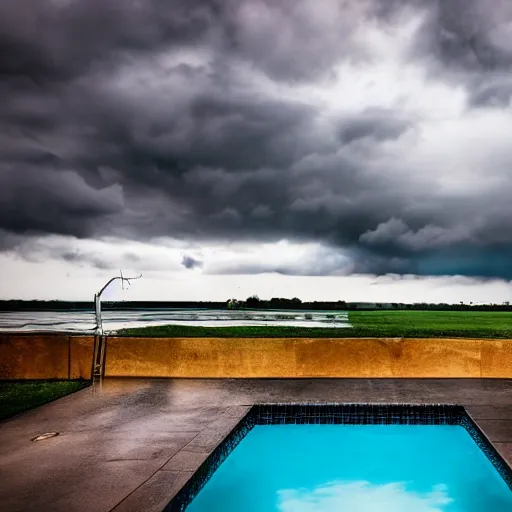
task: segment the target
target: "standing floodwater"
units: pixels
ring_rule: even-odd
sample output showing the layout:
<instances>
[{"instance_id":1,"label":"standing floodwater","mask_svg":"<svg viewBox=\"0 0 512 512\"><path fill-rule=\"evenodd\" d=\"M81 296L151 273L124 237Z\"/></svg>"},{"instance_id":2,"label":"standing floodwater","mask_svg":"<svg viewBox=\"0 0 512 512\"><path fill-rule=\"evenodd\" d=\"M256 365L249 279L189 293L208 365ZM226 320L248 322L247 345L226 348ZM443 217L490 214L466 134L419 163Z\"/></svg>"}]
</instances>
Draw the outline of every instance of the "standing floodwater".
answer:
<instances>
[{"instance_id":1,"label":"standing floodwater","mask_svg":"<svg viewBox=\"0 0 512 512\"><path fill-rule=\"evenodd\" d=\"M154 326L171 324L210 327L257 326L330 327L334 328L349 327L347 312L339 311L308 311L222 310L187 309L140 309L136 310L102 310L103 326L106 332L110 332L125 328ZM93 332L95 325L94 313L90 311L19 311L15 312L0 312L0 331L48 331Z\"/></svg>"}]
</instances>

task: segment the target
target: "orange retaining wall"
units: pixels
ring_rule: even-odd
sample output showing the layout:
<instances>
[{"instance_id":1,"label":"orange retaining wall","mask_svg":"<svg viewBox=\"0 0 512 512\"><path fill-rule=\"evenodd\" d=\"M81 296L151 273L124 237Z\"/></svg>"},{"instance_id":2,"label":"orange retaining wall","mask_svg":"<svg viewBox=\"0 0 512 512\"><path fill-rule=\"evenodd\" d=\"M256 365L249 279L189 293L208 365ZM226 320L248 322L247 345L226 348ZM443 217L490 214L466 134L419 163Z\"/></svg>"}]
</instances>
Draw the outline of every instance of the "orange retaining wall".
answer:
<instances>
[{"instance_id":1,"label":"orange retaining wall","mask_svg":"<svg viewBox=\"0 0 512 512\"><path fill-rule=\"evenodd\" d=\"M105 377L184 377L193 378L338 377L367 378L371 377L448 378L512 378L512 340L435 339L369 338L308 339L270 338L150 338L112 337L107 339ZM0 380L27 379L90 379L94 344L93 336L77 336L62 334L28 334L0 334Z\"/></svg>"},{"instance_id":2,"label":"orange retaining wall","mask_svg":"<svg viewBox=\"0 0 512 512\"><path fill-rule=\"evenodd\" d=\"M0 380L37 379L91 379L91 374L94 340L93 336L75 336L63 334L38 334L34 333L18 334L2 334L0 336Z\"/></svg>"},{"instance_id":3,"label":"orange retaining wall","mask_svg":"<svg viewBox=\"0 0 512 512\"><path fill-rule=\"evenodd\" d=\"M512 378L512 341L506 340L372 338L337 339L237 338L131 338L115 337L108 339L105 375L109 377L131 376L144 377L215 377L219 378L312 377L398 377L477 378L481 377L498 378Z\"/></svg>"}]
</instances>

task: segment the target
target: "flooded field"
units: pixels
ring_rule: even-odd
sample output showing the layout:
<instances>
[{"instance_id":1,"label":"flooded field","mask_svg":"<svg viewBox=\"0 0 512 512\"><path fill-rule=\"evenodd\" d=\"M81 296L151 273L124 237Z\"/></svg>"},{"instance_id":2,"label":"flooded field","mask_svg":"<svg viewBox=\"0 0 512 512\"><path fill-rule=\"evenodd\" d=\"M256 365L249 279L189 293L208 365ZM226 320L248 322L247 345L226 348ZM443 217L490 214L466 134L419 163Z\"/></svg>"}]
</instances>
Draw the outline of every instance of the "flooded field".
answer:
<instances>
[{"instance_id":1,"label":"flooded field","mask_svg":"<svg viewBox=\"0 0 512 512\"><path fill-rule=\"evenodd\" d=\"M330 327L334 328L349 327L347 312L339 311L271 311L259 310L249 311L173 309L142 309L138 310L128 310L102 311L103 327L106 332L114 332L123 328L141 327L174 324L209 327L256 326ZM0 331L19 331L28 332L33 331L91 333L95 327L95 321L93 312L85 311L31 311L29 312L0 312Z\"/></svg>"}]
</instances>

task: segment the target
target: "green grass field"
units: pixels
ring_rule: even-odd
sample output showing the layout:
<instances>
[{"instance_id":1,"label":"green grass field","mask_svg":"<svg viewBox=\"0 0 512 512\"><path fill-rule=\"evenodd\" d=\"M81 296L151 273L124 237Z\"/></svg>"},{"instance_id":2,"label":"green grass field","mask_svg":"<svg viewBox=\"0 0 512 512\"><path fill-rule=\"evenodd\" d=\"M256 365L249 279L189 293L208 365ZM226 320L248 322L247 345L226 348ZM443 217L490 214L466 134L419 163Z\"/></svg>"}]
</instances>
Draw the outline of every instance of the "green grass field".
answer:
<instances>
[{"instance_id":1,"label":"green grass field","mask_svg":"<svg viewBox=\"0 0 512 512\"><path fill-rule=\"evenodd\" d=\"M15 382L0 382L0 420L5 419L14 415L39 406L57 399L86 387L90 383L83 381L19 381Z\"/></svg>"},{"instance_id":2,"label":"green grass field","mask_svg":"<svg viewBox=\"0 0 512 512\"><path fill-rule=\"evenodd\" d=\"M358 311L349 313L349 322L353 324L351 328L338 328L268 327L203 327L170 325L166 326L126 329L120 331L119 335L167 337L448 337L471 338L512 338L512 312L429 311Z\"/></svg>"}]
</instances>

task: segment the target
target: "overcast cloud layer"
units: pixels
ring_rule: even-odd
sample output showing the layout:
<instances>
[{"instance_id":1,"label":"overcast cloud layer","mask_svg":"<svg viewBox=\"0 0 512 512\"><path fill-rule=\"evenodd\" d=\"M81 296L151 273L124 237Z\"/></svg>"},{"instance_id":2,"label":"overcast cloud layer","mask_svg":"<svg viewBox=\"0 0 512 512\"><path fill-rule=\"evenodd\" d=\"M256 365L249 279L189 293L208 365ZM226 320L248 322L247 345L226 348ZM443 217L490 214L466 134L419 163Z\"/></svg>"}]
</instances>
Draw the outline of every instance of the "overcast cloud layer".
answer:
<instances>
[{"instance_id":1,"label":"overcast cloud layer","mask_svg":"<svg viewBox=\"0 0 512 512\"><path fill-rule=\"evenodd\" d=\"M508 0L410 0L263 1L251 0L26 0L2 0L0 10L0 250L28 259L49 257L77 264L84 261L100 269L124 267L218 274L253 274L275 272L292 275L410 274L512 278L512 3ZM114 240L119 243L175 244L176 259L119 249L115 262L91 240Z\"/></svg>"}]
</instances>

